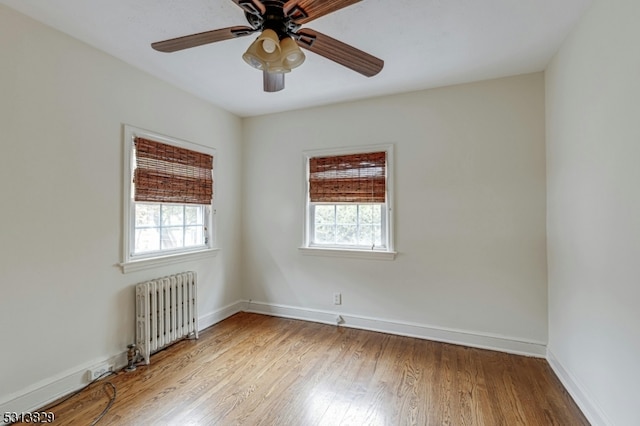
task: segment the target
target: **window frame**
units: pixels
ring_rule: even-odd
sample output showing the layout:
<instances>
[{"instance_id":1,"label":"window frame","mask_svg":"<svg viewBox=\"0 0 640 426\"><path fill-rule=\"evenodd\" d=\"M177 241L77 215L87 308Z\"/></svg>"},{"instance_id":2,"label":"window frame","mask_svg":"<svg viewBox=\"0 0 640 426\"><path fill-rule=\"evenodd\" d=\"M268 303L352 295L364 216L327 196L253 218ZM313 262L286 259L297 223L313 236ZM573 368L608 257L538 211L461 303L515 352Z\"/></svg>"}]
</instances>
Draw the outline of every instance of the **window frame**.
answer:
<instances>
[{"instance_id":1,"label":"window frame","mask_svg":"<svg viewBox=\"0 0 640 426\"><path fill-rule=\"evenodd\" d=\"M303 151L303 162L304 190L303 241L299 250L302 254L338 257L347 257L384 260L395 260L396 254L394 240L394 225L393 214L394 210L393 199L393 157L393 144L381 144L364 146L310 150ZM370 153L371 152L386 152L386 201L383 205L381 224L384 230L382 236L385 247L370 249L364 249L360 246L344 245L319 245L313 243L314 225L314 206L322 204L331 205L353 204L360 205L373 204L378 205L382 203L311 203L309 192L309 160L314 157L333 156Z\"/></svg>"},{"instance_id":2,"label":"window frame","mask_svg":"<svg viewBox=\"0 0 640 426\"><path fill-rule=\"evenodd\" d=\"M213 159L214 186L213 191L216 195L216 183L215 174L217 158L215 149L125 124L123 129L124 155L123 222L123 232L122 261L120 265L123 273L152 268L169 264L206 258L216 255L219 250L216 246L216 208L215 194L211 204L205 206L204 219L208 234L205 238L206 243L201 246L171 250L162 250L137 254L133 254L133 245L135 241L135 209L136 203L133 198L133 175L135 168L133 151L135 138L139 137L211 155ZM190 205L188 204L141 202L147 204Z\"/></svg>"}]
</instances>

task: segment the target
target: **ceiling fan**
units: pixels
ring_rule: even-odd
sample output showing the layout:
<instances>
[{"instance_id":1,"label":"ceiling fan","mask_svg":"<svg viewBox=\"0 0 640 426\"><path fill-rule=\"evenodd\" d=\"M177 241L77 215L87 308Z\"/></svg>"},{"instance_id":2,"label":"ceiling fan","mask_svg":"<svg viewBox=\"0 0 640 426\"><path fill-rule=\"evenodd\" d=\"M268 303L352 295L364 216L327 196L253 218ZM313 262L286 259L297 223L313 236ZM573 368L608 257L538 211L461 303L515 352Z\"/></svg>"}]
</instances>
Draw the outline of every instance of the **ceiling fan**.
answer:
<instances>
[{"instance_id":1,"label":"ceiling fan","mask_svg":"<svg viewBox=\"0 0 640 426\"><path fill-rule=\"evenodd\" d=\"M356 3L362 0L231 0L244 10L249 26L234 26L151 43L152 49L163 52L173 52L202 45L246 36L257 32L261 33L242 56L250 66L263 71L264 92L276 92L284 89L284 75L304 62L305 57L300 47L315 53L368 77L378 74L384 66L384 61L354 47L311 29L300 27L306 23Z\"/></svg>"}]
</instances>

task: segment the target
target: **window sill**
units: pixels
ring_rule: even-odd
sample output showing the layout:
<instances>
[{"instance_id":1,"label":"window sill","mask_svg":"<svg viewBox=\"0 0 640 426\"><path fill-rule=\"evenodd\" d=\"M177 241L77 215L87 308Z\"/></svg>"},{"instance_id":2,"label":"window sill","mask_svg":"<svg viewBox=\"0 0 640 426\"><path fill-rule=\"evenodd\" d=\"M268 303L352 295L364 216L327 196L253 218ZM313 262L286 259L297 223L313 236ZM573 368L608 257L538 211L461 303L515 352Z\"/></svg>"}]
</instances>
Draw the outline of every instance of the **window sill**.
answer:
<instances>
[{"instance_id":1,"label":"window sill","mask_svg":"<svg viewBox=\"0 0 640 426\"><path fill-rule=\"evenodd\" d=\"M352 258L378 260L394 260L397 254L395 251L381 251L365 250L345 249L329 248L307 247L300 247L299 250L301 254L308 255L333 257Z\"/></svg>"},{"instance_id":2,"label":"window sill","mask_svg":"<svg viewBox=\"0 0 640 426\"><path fill-rule=\"evenodd\" d=\"M119 264L123 273L133 272L178 263L203 259L216 256L220 249L218 248L212 248L198 251L162 256L125 262Z\"/></svg>"}]
</instances>

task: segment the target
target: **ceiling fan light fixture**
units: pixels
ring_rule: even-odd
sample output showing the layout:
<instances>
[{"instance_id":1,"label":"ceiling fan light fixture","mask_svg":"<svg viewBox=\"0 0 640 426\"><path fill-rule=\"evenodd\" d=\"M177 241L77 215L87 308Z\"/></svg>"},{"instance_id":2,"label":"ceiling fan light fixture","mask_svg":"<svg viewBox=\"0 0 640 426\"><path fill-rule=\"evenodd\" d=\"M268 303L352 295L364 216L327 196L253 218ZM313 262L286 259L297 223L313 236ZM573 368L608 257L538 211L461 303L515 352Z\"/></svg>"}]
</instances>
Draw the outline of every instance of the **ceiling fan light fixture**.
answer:
<instances>
[{"instance_id":1,"label":"ceiling fan light fixture","mask_svg":"<svg viewBox=\"0 0 640 426\"><path fill-rule=\"evenodd\" d=\"M257 40L252 43L242 57L245 62L255 69L262 70L266 69L267 62L262 59L259 54L259 50Z\"/></svg>"},{"instance_id":2,"label":"ceiling fan light fixture","mask_svg":"<svg viewBox=\"0 0 640 426\"><path fill-rule=\"evenodd\" d=\"M284 66L291 70L298 67L304 62L306 57L302 51L292 37L287 36L280 41L280 45L282 52L282 59L284 63Z\"/></svg>"},{"instance_id":3,"label":"ceiling fan light fixture","mask_svg":"<svg viewBox=\"0 0 640 426\"><path fill-rule=\"evenodd\" d=\"M271 39L267 38L262 43L262 47L265 52L269 54L271 54L275 52L278 45L273 41Z\"/></svg>"},{"instance_id":4,"label":"ceiling fan light fixture","mask_svg":"<svg viewBox=\"0 0 640 426\"><path fill-rule=\"evenodd\" d=\"M285 62L282 58L279 58L279 59L275 61L267 62L266 71L273 74L288 73L292 70L288 67L287 66Z\"/></svg>"},{"instance_id":5,"label":"ceiling fan light fixture","mask_svg":"<svg viewBox=\"0 0 640 426\"><path fill-rule=\"evenodd\" d=\"M258 50L260 53L263 60L267 61L271 61L280 56L281 50L278 34L274 30L270 29L265 29L262 33L254 43L258 43Z\"/></svg>"}]
</instances>

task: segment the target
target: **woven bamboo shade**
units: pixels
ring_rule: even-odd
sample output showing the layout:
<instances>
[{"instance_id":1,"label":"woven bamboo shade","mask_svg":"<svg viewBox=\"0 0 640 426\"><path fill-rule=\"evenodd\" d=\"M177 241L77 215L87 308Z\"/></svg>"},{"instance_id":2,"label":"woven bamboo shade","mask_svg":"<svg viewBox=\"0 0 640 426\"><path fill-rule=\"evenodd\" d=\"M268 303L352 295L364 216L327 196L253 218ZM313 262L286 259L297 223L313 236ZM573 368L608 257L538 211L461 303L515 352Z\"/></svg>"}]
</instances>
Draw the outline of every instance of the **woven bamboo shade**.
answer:
<instances>
[{"instance_id":1,"label":"woven bamboo shade","mask_svg":"<svg viewBox=\"0 0 640 426\"><path fill-rule=\"evenodd\" d=\"M341 202L358 203L384 203L386 199L386 152L367 153L321 157L314 157L309 159L309 165L310 175L309 179L310 197L310 202L330 202L337 203Z\"/></svg>"},{"instance_id":2,"label":"woven bamboo shade","mask_svg":"<svg viewBox=\"0 0 640 426\"><path fill-rule=\"evenodd\" d=\"M136 168L134 172L135 194L135 201L158 202L188 204L211 204L213 196L213 179L212 175L213 157L210 155L141 138L135 138L136 158Z\"/></svg>"}]
</instances>

